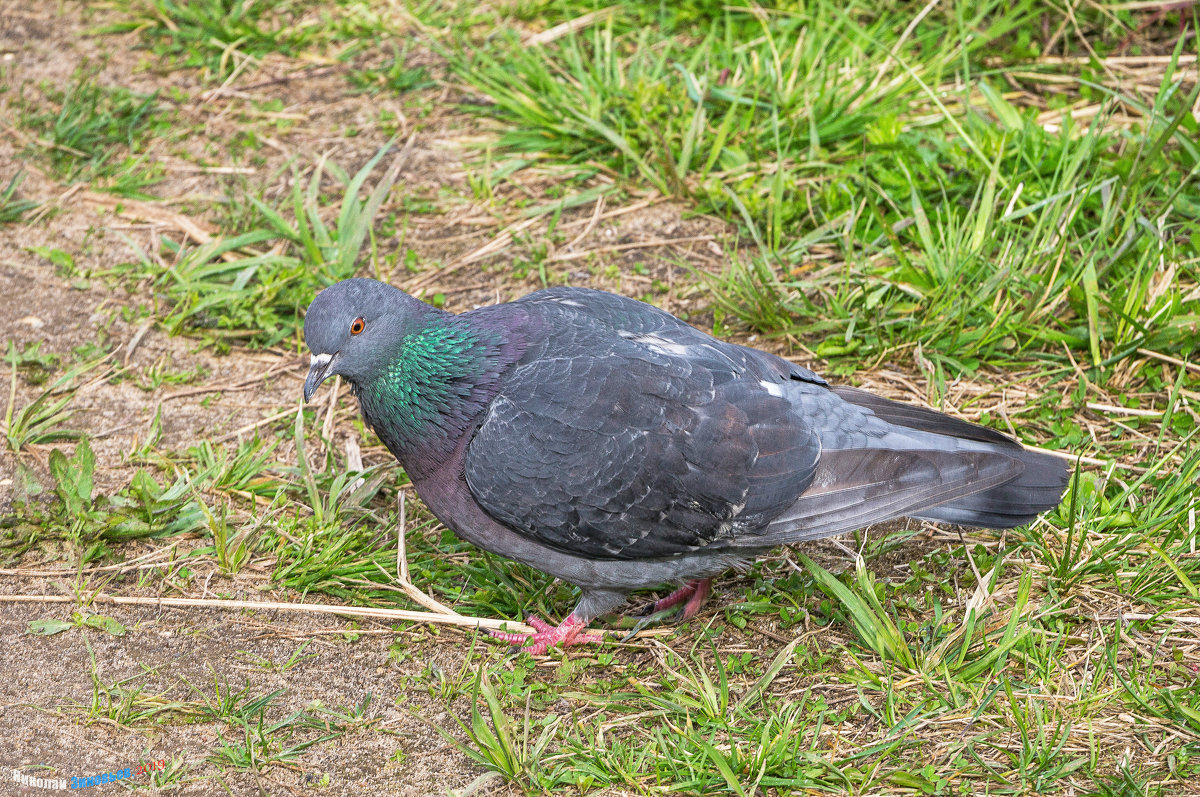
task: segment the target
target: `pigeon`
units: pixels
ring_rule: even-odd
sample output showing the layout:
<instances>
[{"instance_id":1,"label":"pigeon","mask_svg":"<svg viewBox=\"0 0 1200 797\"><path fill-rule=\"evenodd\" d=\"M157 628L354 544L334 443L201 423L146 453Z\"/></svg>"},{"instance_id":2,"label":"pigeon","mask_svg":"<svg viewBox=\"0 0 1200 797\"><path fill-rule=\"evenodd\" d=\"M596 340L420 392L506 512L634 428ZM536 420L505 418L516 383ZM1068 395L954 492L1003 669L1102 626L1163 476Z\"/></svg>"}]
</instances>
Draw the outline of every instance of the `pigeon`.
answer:
<instances>
[{"instance_id":1,"label":"pigeon","mask_svg":"<svg viewBox=\"0 0 1200 797\"><path fill-rule=\"evenodd\" d=\"M442 523L471 544L579 586L579 602L558 626L529 617L534 634L493 633L537 655L555 646L600 642L588 623L621 606L635 590L680 586L653 606L654 613L674 608L690 619L709 595L713 576L742 567L776 547L829 537L901 517L988 528L1019 527L1059 504L1068 479L1065 459L1030 449L992 429L849 387L832 386L811 370L769 353L716 339L653 305L610 293L575 287L553 287L507 302L453 315L376 280L354 277L318 292L306 313L303 332L312 360L303 390L306 402L332 374L348 380L366 421L404 468L421 500Z\"/></svg>"}]
</instances>

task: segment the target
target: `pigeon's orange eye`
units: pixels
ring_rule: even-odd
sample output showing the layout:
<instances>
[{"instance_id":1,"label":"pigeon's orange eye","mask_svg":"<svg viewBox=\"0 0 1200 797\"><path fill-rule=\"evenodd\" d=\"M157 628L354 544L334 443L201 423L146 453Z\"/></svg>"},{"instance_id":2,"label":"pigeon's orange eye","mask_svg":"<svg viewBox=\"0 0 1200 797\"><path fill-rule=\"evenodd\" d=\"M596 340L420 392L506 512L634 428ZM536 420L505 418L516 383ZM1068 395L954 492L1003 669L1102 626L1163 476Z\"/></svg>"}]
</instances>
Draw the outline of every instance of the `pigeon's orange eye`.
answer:
<instances>
[{"instance_id":1,"label":"pigeon's orange eye","mask_svg":"<svg viewBox=\"0 0 1200 797\"><path fill-rule=\"evenodd\" d=\"M350 334L355 336L360 334L365 328L365 320L361 317L357 317L352 323L350 327Z\"/></svg>"}]
</instances>

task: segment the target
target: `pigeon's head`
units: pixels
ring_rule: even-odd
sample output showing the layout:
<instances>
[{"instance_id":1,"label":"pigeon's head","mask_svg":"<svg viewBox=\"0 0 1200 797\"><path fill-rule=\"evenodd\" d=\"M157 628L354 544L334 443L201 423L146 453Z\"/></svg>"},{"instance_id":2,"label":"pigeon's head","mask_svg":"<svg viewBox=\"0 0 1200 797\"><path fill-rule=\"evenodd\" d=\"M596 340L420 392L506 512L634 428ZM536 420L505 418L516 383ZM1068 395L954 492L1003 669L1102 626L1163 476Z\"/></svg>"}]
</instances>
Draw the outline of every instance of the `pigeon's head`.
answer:
<instances>
[{"instance_id":1,"label":"pigeon's head","mask_svg":"<svg viewBox=\"0 0 1200 797\"><path fill-rule=\"evenodd\" d=\"M371 279L355 278L337 283L319 293L309 307L305 317L304 336L312 355L310 369L304 385L304 397L308 402L323 381L333 375L341 375L356 385L364 383L373 377L381 360L395 351L406 332L433 308L393 287Z\"/></svg>"}]
</instances>

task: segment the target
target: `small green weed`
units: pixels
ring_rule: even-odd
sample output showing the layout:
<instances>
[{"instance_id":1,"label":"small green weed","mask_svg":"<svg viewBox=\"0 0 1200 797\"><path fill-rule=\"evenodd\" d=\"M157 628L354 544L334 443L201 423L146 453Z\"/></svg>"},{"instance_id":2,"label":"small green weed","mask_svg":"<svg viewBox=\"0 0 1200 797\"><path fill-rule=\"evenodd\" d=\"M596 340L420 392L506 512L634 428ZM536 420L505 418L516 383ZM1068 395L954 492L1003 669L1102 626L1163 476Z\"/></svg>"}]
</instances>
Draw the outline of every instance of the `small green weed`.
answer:
<instances>
[{"instance_id":1,"label":"small green weed","mask_svg":"<svg viewBox=\"0 0 1200 797\"><path fill-rule=\"evenodd\" d=\"M15 366L24 380L31 385L39 385L45 383L55 370L61 361L60 355L53 353L41 351L42 341L34 341L17 350L14 342L10 340L5 358L9 364Z\"/></svg>"},{"instance_id":2,"label":"small green weed","mask_svg":"<svg viewBox=\"0 0 1200 797\"><path fill-rule=\"evenodd\" d=\"M129 0L125 5L129 19L102 27L100 33L136 31L151 49L164 59L169 68L200 68L206 80L223 79L256 63L267 54L282 51L297 51L310 38L311 27L303 22L305 3L289 2L271 4L242 0L197 0L193 2L180 2L176 0Z\"/></svg>"},{"instance_id":3,"label":"small green weed","mask_svg":"<svg viewBox=\"0 0 1200 797\"><path fill-rule=\"evenodd\" d=\"M16 192L25 176L24 172L19 171L11 178L6 186L0 190L0 224L19 222L25 214L39 207L40 203L32 200L16 198Z\"/></svg>"},{"instance_id":4,"label":"small green weed","mask_svg":"<svg viewBox=\"0 0 1200 797\"><path fill-rule=\"evenodd\" d=\"M114 636L123 636L126 632L126 628L114 618L102 615L74 612L70 621L54 619L42 619L30 621L27 632L36 636L52 636L74 628L93 628L101 630Z\"/></svg>"},{"instance_id":5,"label":"small green weed","mask_svg":"<svg viewBox=\"0 0 1200 797\"><path fill-rule=\"evenodd\" d=\"M439 727L439 732L473 761L510 779L531 786L540 785L542 780L542 757L557 728L558 718L553 716L540 720L534 719L527 699L524 715L518 728L505 712L485 670L480 669L476 675L476 687L471 697L471 714L469 724L456 717L456 721L467 736L470 744L465 744ZM481 696L486 710L486 715L478 709Z\"/></svg>"},{"instance_id":6,"label":"small green weed","mask_svg":"<svg viewBox=\"0 0 1200 797\"><path fill-rule=\"evenodd\" d=\"M201 692L204 713L228 726L229 736L218 730L216 747L210 756L210 761L222 767L263 773L268 767L294 762L307 748L337 738L345 732L346 727L303 711L296 711L274 722L267 721L267 714L275 700L285 693L282 689L251 698L249 684L238 692L233 691L214 674L216 691L212 699ZM340 713L325 711L327 716L342 717Z\"/></svg>"},{"instance_id":7,"label":"small green weed","mask_svg":"<svg viewBox=\"0 0 1200 797\"><path fill-rule=\"evenodd\" d=\"M294 223L288 221L279 213L255 197L247 197L256 206L274 233L295 244L308 264L329 270L326 278L330 283L352 275L363 247L372 232L372 225L383 201L388 195L397 177L395 166L382 177L368 197L360 200L359 195L374 169L391 149L390 143L382 148L351 178L336 164L322 160L316 166L305 189L297 172L293 176L292 208ZM323 221L319 187L327 171L344 189L336 225L332 229Z\"/></svg>"},{"instance_id":8,"label":"small green weed","mask_svg":"<svg viewBox=\"0 0 1200 797\"><path fill-rule=\"evenodd\" d=\"M121 727L133 727L155 725L172 718L195 716L194 707L171 699L164 694L148 693L144 684L133 684L137 680L156 675L154 670L143 667L143 671L112 683L102 679L91 642L85 633L84 638L90 661L89 673L92 683L92 695L89 705L77 704L77 710L82 712L87 723L100 722L109 722Z\"/></svg>"},{"instance_id":9,"label":"small green weed","mask_svg":"<svg viewBox=\"0 0 1200 797\"><path fill-rule=\"evenodd\" d=\"M348 78L351 85L364 92L374 93L384 90L398 95L435 85L425 66L407 66L408 47L402 48L392 45L391 57L376 66L355 68L350 71Z\"/></svg>"},{"instance_id":10,"label":"small green weed","mask_svg":"<svg viewBox=\"0 0 1200 797\"><path fill-rule=\"evenodd\" d=\"M78 439L83 433L61 426L72 416L71 403L83 377L90 374L94 378L103 378L107 373L97 376L93 373L109 359L107 355L69 370L36 397L18 410L16 406L17 394L17 375L25 353L19 354L11 343L6 357L11 369L10 394L4 420L5 437L9 450L19 453L30 445L43 444L66 440Z\"/></svg>"},{"instance_id":11,"label":"small green weed","mask_svg":"<svg viewBox=\"0 0 1200 797\"><path fill-rule=\"evenodd\" d=\"M245 652L241 654L246 660L255 666L272 672L281 673L286 672L305 660L314 658L318 655L314 653L307 654L303 653L312 640L305 640L287 659L278 664L260 656Z\"/></svg>"},{"instance_id":12,"label":"small green weed","mask_svg":"<svg viewBox=\"0 0 1200 797\"><path fill-rule=\"evenodd\" d=\"M126 196L142 196L144 189L160 179L154 167L137 155L152 136L166 134L166 123L157 117L157 95L141 96L120 87L106 87L97 83L95 70L85 65L76 71L72 84L62 91L46 86L42 90L45 98L56 110L42 110L43 105L23 96L19 101L21 126L37 133L40 137L37 142L59 178L69 182L89 181Z\"/></svg>"},{"instance_id":13,"label":"small green weed","mask_svg":"<svg viewBox=\"0 0 1200 797\"><path fill-rule=\"evenodd\" d=\"M323 206L319 189L326 168L343 179L345 175L330 164L320 164L305 191L297 185L293 195L294 222L255 198L248 198L261 212L269 227L191 247L164 240L175 261L169 266L142 252L140 262L118 266L115 273L133 280L149 279L168 304L161 321L171 334L198 333L222 347L241 341L267 347L298 333L302 312L319 287L353 276L379 206L395 180L395 171L387 173L365 201L358 195L372 171L388 150L385 146L346 185L336 226L330 229L322 219ZM260 251L255 248L280 236L294 245L295 255Z\"/></svg>"},{"instance_id":14,"label":"small green weed","mask_svg":"<svg viewBox=\"0 0 1200 797\"><path fill-rule=\"evenodd\" d=\"M137 32L145 46L161 58L167 69L198 68L204 80L224 80L257 66L268 56L284 52L294 57L309 49L323 49L344 41L356 48L379 33L386 15L374 13L360 4L319 4L309 0L284 0L273 4L250 0L120 0L127 18L100 28L99 33Z\"/></svg>"}]
</instances>

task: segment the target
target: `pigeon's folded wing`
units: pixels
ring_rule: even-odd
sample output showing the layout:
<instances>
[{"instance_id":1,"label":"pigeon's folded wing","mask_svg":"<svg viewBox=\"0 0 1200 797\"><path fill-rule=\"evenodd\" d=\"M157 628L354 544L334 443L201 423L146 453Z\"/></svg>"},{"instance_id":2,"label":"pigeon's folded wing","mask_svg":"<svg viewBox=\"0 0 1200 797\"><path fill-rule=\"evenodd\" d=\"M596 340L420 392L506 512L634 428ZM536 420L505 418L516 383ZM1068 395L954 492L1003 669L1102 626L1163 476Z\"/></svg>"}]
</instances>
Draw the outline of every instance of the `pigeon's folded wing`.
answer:
<instances>
[{"instance_id":1,"label":"pigeon's folded wing","mask_svg":"<svg viewBox=\"0 0 1200 797\"><path fill-rule=\"evenodd\" d=\"M686 347L641 342L600 327L568 327L534 350L509 374L469 446L464 465L467 484L480 505L493 517L536 542L575 554L604 559L665 557L721 543L761 528L794 502L812 480L821 447L812 429L794 414L782 391L715 355L698 357Z\"/></svg>"}]
</instances>

